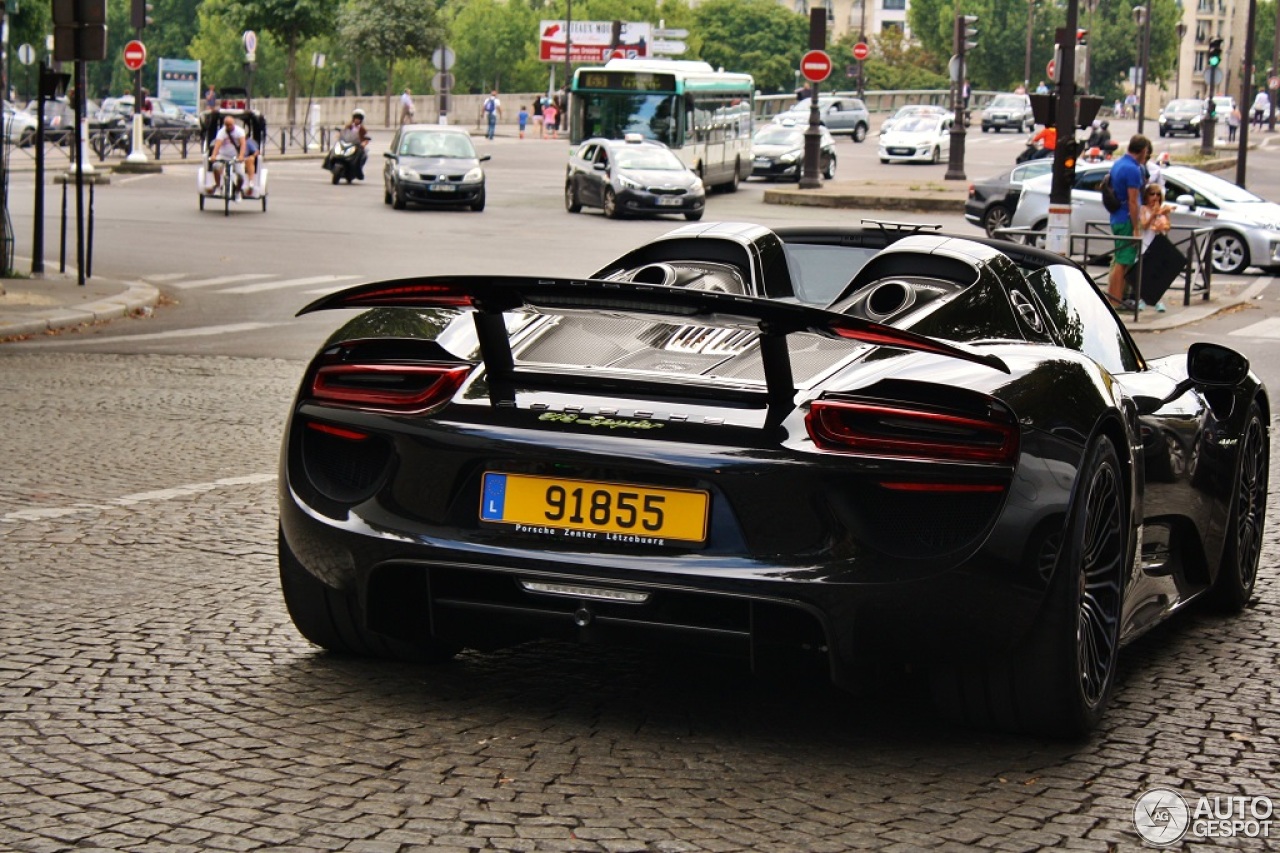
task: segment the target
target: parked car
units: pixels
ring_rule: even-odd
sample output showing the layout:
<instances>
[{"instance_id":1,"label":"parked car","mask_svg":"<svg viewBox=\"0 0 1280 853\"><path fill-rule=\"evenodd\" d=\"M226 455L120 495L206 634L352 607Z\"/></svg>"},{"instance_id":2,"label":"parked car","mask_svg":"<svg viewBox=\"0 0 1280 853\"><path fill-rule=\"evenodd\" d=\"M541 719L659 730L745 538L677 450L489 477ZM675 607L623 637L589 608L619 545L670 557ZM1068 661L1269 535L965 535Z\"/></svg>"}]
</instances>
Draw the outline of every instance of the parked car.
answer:
<instances>
[{"instance_id":1,"label":"parked car","mask_svg":"<svg viewBox=\"0 0 1280 853\"><path fill-rule=\"evenodd\" d=\"M150 97L151 110L143 113L144 128L198 132L200 127L200 119L194 114L186 111L176 103L166 99ZM134 100L132 94L124 96L104 99L96 115L98 125L106 127L131 127L134 108Z\"/></svg>"},{"instance_id":2,"label":"parked car","mask_svg":"<svg viewBox=\"0 0 1280 853\"><path fill-rule=\"evenodd\" d=\"M790 179L799 180L803 175L803 167L806 127L786 121L765 126L756 132L752 140L752 176L769 180ZM824 126L821 130L819 146L819 172L826 179L834 179L838 161L834 138Z\"/></svg>"},{"instance_id":3,"label":"parked car","mask_svg":"<svg viewBox=\"0 0 1280 853\"><path fill-rule=\"evenodd\" d=\"M63 145L73 137L75 120L74 110L67 98L47 98L44 103L44 129L46 139ZM98 101L87 99L85 103L85 117L91 131L96 124L96 116L99 109ZM35 117L39 115L39 105L37 99L31 99L26 106L26 112Z\"/></svg>"},{"instance_id":4,"label":"parked car","mask_svg":"<svg viewBox=\"0 0 1280 853\"><path fill-rule=\"evenodd\" d=\"M570 155L564 189L566 210L576 214L585 206L602 208L605 217L616 218L636 214L682 214L691 222L702 218L705 206L706 191L701 178L662 143L631 133L623 140L599 138L588 139Z\"/></svg>"},{"instance_id":5,"label":"parked car","mask_svg":"<svg viewBox=\"0 0 1280 853\"><path fill-rule=\"evenodd\" d=\"M1013 169L990 178L976 181L969 186L965 209L965 219L984 229L988 236L996 236L995 231L1009 226L1016 208L1023 181L1050 173L1053 165L1052 159L1042 158L1017 165Z\"/></svg>"},{"instance_id":6,"label":"parked car","mask_svg":"<svg viewBox=\"0 0 1280 853\"><path fill-rule=\"evenodd\" d=\"M819 112L822 123L833 135L850 134L855 142L861 142L865 140L870 128L870 114L865 104L861 99L848 97L825 96L819 95ZM799 125L808 125L812 101L806 97L786 111L777 116L776 121L781 122L791 121Z\"/></svg>"},{"instance_id":7,"label":"parked car","mask_svg":"<svg viewBox=\"0 0 1280 853\"><path fill-rule=\"evenodd\" d=\"M879 133L883 135L904 119L917 116L940 116L952 115L953 111L937 105L914 104L901 106L894 114L882 123Z\"/></svg>"},{"instance_id":8,"label":"parked car","mask_svg":"<svg viewBox=\"0 0 1280 853\"><path fill-rule=\"evenodd\" d=\"M1009 128L1021 133L1035 125L1034 116L1029 95L1009 93L998 95L983 108L981 126L983 132L998 131Z\"/></svg>"},{"instance_id":9,"label":"parked car","mask_svg":"<svg viewBox=\"0 0 1280 853\"><path fill-rule=\"evenodd\" d=\"M1185 134L1195 136L1200 134L1205 107L1205 101L1201 99L1175 99L1166 104L1161 110L1157 119L1159 135L1163 137Z\"/></svg>"},{"instance_id":10,"label":"parked car","mask_svg":"<svg viewBox=\"0 0 1280 853\"><path fill-rule=\"evenodd\" d=\"M955 119L952 115L939 116L921 115L904 119L879 137L878 155L881 163L900 162L918 162L939 163L950 150L950 132Z\"/></svg>"},{"instance_id":11,"label":"parked car","mask_svg":"<svg viewBox=\"0 0 1280 853\"><path fill-rule=\"evenodd\" d=\"M1236 274L1251 266L1267 268L1280 265L1280 207L1216 175L1185 166L1173 165L1164 170L1166 199L1176 207L1169 220L1175 230L1211 228L1211 262L1215 273ZM1077 168L1072 191L1071 232L1085 233L1089 221L1107 221L1110 217L1103 205L1098 185L1113 163L1081 164ZM1024 181L1011 225L1041 231L1047 226L1051 175Z\"/></svg>"},{"instance_id":12,"label":"parked car","mask_svg":"<svg viewBox=\"0 0 1280 853\"><path fill-rule=\"evenodd\" d=\"M38 123L36 117L25 110L18 109L8 101L4 101L3 105L4 123L4 132L7 139L11 144L27 147L33 143Z\"/></svg>"},{"instance_id":13,"label":"parked car","mask_svg":"<svg viewBox=\"0 0 1280 853\"><path fill-rule=\"evenodd\" d=\"M879 227L768 227L723 221L686 225L588 273L417 277L368 283L323 296L301 312L354 309L306 367L284 429L278 481L280 584L288 614L303 637L336 653L442 664L467 646L481 653L540 638L711 651L764 672L803 674L866 690L866 662L923 672L944 709L971 724L1076 738L1103 718L1126 644L1200 600L1239 613L1255 591L1267 504L1271 404L1267 390L1240 353L1208 341L1148 360L1083 270L1060 256L1011 243ZM1197 650L1168 642L1149 644L1128 668L1137 679L1153 655ZM384 670L383 678L430 679L430 669ZM450 674L451 686L483 673L478 665ZM1175 463L1198 449L1195 476ZM1225 623L1202 623L1196 630L1235 634ZM573 263L562 243L547 256Z\"/></svg>"},{"instance_id":14,"label":"parked car","mask_svg":"<svg viewBox=\"0 0 1280 853\"><path fill-rule=\"evenodd\" d=\"M384 202L399 210L405 209L409 203L436 206L466 206L475 211L483 211L486 203L486 178L482 163L490 159L490 155L478 155L466 129L434 124L405 124L397 129L384 156Z\"/></svg>"}]
</instances>

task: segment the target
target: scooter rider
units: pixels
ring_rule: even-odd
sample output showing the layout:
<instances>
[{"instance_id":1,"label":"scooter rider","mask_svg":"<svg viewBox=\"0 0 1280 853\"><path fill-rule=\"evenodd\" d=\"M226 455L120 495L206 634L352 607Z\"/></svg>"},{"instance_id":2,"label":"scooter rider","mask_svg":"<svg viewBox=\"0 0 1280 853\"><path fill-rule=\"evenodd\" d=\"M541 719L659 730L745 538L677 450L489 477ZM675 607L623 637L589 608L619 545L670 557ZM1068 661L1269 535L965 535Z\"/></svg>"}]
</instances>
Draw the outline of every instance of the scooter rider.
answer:
<instances>
[{"instance_id":1,"label":"scooter rider","mask_svg":"<svg viewBox=\"0 0 1280 853\"><path fill-rule=\"evenodd\" d=\"M1108 122L1104 120L1095 120L1092 130L1085 144L1086 149L1098 148L1104 156L1110 157L1119 145L1112 141Z\"/></svg>"},{"instance_id":2,"label":"scooter rider","mask_svg":"<svg viewBox=\"0 0 1280 853\"><path fill-rule=\"evenodd\" d=\"M367 160L367 147L371 138L364 125L365 114L363 110L357 109L353 111L351 122L343 128L340 137L343 141L356 143L360 145L354 165L355 179L364 180L363 167Z\"/></svg>"}]
</instances>

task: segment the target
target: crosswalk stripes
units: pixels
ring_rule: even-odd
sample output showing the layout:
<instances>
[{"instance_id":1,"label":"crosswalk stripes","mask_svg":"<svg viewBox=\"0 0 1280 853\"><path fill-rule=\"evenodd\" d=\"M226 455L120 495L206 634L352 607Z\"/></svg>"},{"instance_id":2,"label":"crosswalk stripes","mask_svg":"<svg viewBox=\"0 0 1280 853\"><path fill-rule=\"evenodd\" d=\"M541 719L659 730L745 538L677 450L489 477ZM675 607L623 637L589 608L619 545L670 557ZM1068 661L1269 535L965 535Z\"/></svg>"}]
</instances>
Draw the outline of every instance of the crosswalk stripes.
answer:
<instances>
[{"instance_id":1,"label":"crosswalk stripes","mask_svg":"<svg viewBox=\"0 0 1280 853\"><path fill-rule=\"evenodd\" d=\"M151 283L179 290L203 290L211 294L244 295L296 288L309 295L322 295L337 291L356 283L363 276L335 274L289 278L279 278L276 274L264 273L231 274L199 279L183 280L186 273L156 274L147 276L147 280Z\"/></svg>"},{"instance_id":2,"label":"crosswalk stripes","mask_svg":"<svg viewBox=\"0 0 1280 853\"><path fill-rule=\"evenodd\" d=\"M1266 338L1280 338L1280 318L1269 318L1229 332L1231 336Z\"/></svg>"}]
</instances>

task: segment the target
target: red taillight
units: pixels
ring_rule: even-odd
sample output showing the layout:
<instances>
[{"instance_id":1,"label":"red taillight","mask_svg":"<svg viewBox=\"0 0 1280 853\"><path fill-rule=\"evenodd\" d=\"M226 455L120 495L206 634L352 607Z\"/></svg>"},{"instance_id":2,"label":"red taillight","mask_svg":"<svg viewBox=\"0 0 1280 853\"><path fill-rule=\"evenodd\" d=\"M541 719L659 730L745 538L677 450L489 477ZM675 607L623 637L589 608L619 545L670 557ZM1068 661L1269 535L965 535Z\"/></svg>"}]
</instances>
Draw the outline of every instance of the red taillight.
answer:
<instances>
[{"instance_id":1,"label":"red taillight","mask_svg":"<svg viewBox=\"0 0 1280 853\"><path fill-rule=\"evenodd\" d=\"M385 305L397 307L439 307L468 308L473 305L472 297L452 284L437 282L417 282L402 280L385 282L339 294L334 298L336 307L375 307Z\"/></svg>"},{"instance_id":2,"label":"red taillight","mask_svg":"<svg viewBox=\"0 0 1280 853\"><path fill-rule=\"evenodd\" d=\"M311 430L346 440L356 442L367 440L370 436L366 433L340 427L330 424L314 421L310 421L305 425Z\"/></svg>"},{"instance_id":3,"label":"red taillight","mask_svg":"<svg viewBox=\"0 0 1280 853\"><path fill-rule=\"evenodd\" d=\"M471 368L467 365L381 364L335 364L320 367L315 373L310 390L312 399L319 402L364 408L412 412L425 411L447 402L463 383Z\"/></svg>"},{"instance_id":4,"label":"red taillight","mask_svg":"<svg viewBox=\"0 0 1280 853\"><path fill-rule=\"evenodd\" d=\"M883 456L1003 465L1012 465L1018 452L1018 426L1009 415L999 411L983 416L954 411L912 407L901 403L857 401L819 400L812 404L806 419L808 433L817 446L824 450Z\"/></svg>"}]
</instances>

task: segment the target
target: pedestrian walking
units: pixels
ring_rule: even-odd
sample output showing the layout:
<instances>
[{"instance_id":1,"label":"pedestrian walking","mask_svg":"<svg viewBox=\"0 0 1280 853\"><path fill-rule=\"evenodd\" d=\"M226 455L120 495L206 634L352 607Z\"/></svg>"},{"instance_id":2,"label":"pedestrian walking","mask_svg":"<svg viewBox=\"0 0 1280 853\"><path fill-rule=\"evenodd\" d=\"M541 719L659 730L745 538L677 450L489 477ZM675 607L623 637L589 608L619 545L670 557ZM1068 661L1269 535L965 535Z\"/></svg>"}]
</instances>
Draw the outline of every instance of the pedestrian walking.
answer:
<instances>
[{"instance_id":1,"label":"pedestrian walking","mask_svg":"<svg viewBox=\"0 0 1280 853\"><path fill-rule=\"evenodd\" d=\"M415 107L410 87L406 86L403 91L400 101L401 105L400 120L401 125L412 122L415 115Z\"/></svg>"},{"instance_id":2,"label":"pedestrian walking","mask_svg":"<svg viewBox=\"0 0 1280 853\"><path fill-rule=\"evenodd\" d=\"M1259 90L1255 98L1251 108L1252 112L1252 124L1256 129L1261 130L1266 116L1269 114L1271 107L1270 97L1265 90Z\"/></svg>"},{"instance_id":3,"label":"pedestrian walking","mask_svg":"<svg viewBox=\"0 0 1280 853\"><path fill-rule=\"evenodd\" d=\"M1233 107L1228 116L1227 122L1229 138L1228 142L1235 142L1238 130L1240 126L1242 118L1239 108Z\"/></svg>"},{"instance_id":4,"label":"pedestrian walking","mask_svg":"<svg viewBox=\"0 0 1280 853\"><path fill-rule=\"evenodd\" d=\"M534 97L533 106L532 122L536 129L540 139L544 138L545 134L543 114L544 106L547 100L545 97Z\"/></svg>"},{"instance_id":5,"label":"pedestrian walking","mask_svg":"<svg viewBox=\"0 0 1280 853\"><path fill-rule=\"evenodd\" d=\"M543 112L546 135L553 139L557 138L558 132L557 128L558 112L556 105L552 102L544 106Z\"/></svg>"},{"instance_id":6,"label":"pedestrian walking","mask_svg":"<svg viewBox=\"0 0 1280 853\"><path fill-rule=\"evenodd\" d=\"M494 139L498 120L501 114L501 105L496 88L484 101L482 109L487 123L486 138L491 140Z\"/></svg>"},{"instance_id":7,"label":"pedestrian walking","mask_svg":"<svg viewBox=\"0 0 1280 853\"><path fill-rule=\"evenodd\" d=\"M529 113L527 108L525 105L521 105L518 114L518 132L520 140L524 138L526 126L529 119Z\"/></svg>"}]
</instances>

